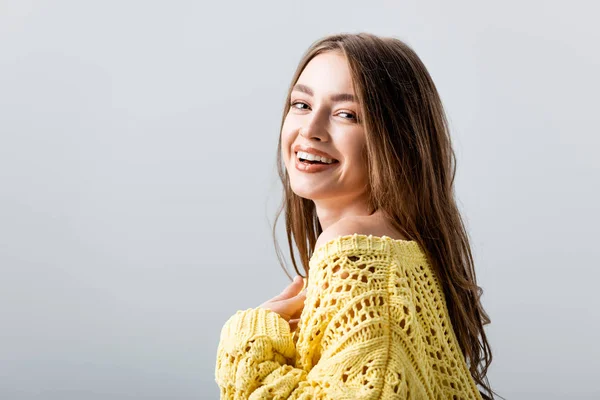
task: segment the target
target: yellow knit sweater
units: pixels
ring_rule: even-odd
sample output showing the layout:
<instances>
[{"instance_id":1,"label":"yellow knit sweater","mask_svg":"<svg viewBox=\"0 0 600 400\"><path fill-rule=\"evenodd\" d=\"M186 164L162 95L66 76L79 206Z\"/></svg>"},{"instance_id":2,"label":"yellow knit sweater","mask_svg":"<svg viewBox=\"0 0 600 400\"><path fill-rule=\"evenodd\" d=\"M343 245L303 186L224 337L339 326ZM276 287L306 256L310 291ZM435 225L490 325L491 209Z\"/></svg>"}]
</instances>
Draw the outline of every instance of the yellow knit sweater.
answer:
<instances>
[{"instance_id":1,"label":"yellow knit sweater","mask_svg":"<svg viewBox=\"0 0 600 400\"><path fill-rule=\"evenodd\" d=\"M336 237L318 248L311 256L305 304L297 330L292 333L287 322L275 312L258 307L238 311L226 321L221 331L217 353L215 377L222 399L435 399L482 399L471 377L452 328L442 290L424 253L416 241L397 240L386 236L354 234Z\"/></svg>"}]
</instances>

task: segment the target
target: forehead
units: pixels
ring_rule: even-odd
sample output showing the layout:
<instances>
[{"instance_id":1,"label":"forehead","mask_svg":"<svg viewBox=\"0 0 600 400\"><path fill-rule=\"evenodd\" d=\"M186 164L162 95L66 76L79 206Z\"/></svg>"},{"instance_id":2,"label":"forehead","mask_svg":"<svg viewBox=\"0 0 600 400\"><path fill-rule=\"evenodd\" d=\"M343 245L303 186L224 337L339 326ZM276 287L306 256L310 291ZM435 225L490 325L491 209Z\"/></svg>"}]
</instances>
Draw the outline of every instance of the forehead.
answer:
<instances>
[{"instance_id":1,"label":"forehead","mask_svg":"<svg viewBox=\"0 0 600 400\"><path fill-rule=\"evenodd\" d=\"M346 58L340 53L329 52L322 53L314 57L306 66L298 79L297 83L306 85L310 87L315 91L315 95L342 92L353 93L352 79Z\"/></svg>"}]
</instances>

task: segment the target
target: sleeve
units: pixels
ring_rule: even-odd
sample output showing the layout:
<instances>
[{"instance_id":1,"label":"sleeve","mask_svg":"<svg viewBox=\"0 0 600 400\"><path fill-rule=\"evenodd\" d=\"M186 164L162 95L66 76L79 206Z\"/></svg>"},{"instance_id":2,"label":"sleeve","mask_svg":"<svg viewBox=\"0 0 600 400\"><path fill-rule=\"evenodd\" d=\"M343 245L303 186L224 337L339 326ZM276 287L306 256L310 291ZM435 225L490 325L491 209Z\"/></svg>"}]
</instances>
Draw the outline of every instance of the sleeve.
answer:
<instances>
[{"instance_id":1,"label":"sleeve","mask_svg":"<svg viewBox=\"0 0 600 400\"><path fill-rule=\"evenodd\" d=\"M384 382L392 388L400 373L388 371L391 365L398 365L399 359L404 357L391 347L392 336L390 324L390 294L388 290L391 272L389 255L365 255L346 253L332 256L325 262L311 268L311 277L316 278L314 287L309 284L306 307L316 307L307 323L314 325L314 341L320 343L317 359L309 372L295 367L296 350L288 323L274 311L256 308L237 311L223 326L218 349L215 378L221 392L221 399L358 399L362 400L388 398L384 392ZM324 326L317 325L320 319L328 320Z\"/></svg>"}]
</instances>

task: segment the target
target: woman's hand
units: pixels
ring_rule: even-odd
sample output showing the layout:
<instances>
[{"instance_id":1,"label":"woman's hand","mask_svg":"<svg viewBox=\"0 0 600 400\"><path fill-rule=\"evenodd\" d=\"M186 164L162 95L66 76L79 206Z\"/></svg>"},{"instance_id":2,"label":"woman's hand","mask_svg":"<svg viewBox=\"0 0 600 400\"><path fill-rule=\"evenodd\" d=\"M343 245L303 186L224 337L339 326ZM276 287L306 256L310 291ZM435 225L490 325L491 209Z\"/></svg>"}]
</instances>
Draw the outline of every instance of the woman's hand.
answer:
<instances>
[{"instance_id":1,"label":"woman's hand","mask_svg":"<svg viewBox=\"0 0 600 400\"><path fill-rule=\"evenodd\" d=\"M291 284L289 285L278 295L260 305L259 307L271 310L277 313L289 323L292 331L296 328L300 318L300 316L304 307L304 302L306 298L306 290L302 290L304 283L302 277L296 276Z\"/></svg>"}]
</instances>

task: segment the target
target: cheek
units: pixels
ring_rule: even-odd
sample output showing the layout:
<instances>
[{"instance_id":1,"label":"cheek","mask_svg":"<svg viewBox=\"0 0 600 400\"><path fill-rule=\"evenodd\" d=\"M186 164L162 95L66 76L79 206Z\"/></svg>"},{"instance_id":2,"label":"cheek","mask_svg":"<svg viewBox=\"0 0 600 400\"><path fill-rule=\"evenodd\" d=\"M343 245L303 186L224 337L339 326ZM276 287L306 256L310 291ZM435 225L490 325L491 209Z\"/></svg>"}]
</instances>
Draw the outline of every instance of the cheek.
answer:
<instances>
[{"instance_id":1,"label":"cheek","mask_svg":"<svg viewBox=\"0 0 600 400\"><path fill-rule=\"evenodd\" d=\"M293 142L293 136L290 131L288 128L287 130L285 126L282 128L281 135L281 154L284 159L286 163L289 158L290 152L290 148Z\"/></svg>"},{"instance_id":2,"label":"cheek","mask_svg":"<svg viewBox=\"0 0 600 400\"><path fill-rule=\"evenodd\" d=\"M357 133L346 142L345 150L349 157L349 165L352 174L357 179L362 180L368 171L368 160L366 147L366 143L362 134L363 133Z\"/></svg>"},{"instance_id":3,"label":"cheek","mask_svg":"<svg viewBox=\"0 0 600 400\"><path fill-rule=\"evenodd\" d=\"M287 141L291 145L295 139L296 134L297 134L300 123L297 117L292 112L288 112L283 122L281 130L282 142Z\"/></svg>"},{"instance_id":4,"label":"cheek","mask_svg":"<svg viewBox=\"0 0 600 400\"><path fill-rule=\"evenodd\" d=\"M353 132L347 135L344 142L344 150L351 158L355 162L364 162L366 159L366 143L363 135L359 132Z\"/></svg>"}]
</instances>

